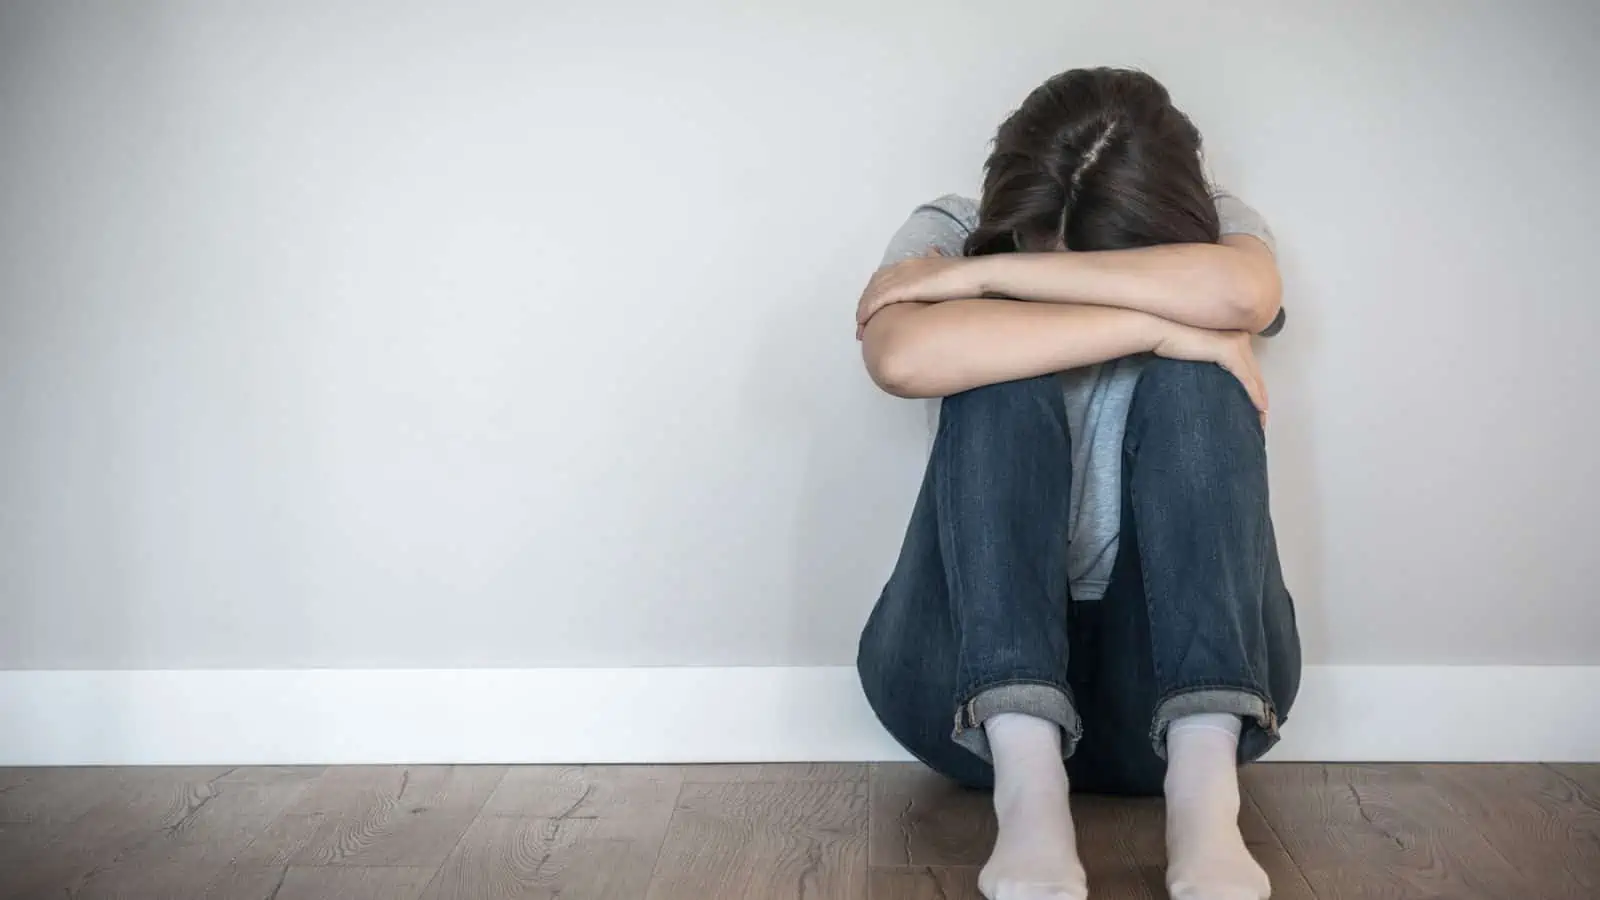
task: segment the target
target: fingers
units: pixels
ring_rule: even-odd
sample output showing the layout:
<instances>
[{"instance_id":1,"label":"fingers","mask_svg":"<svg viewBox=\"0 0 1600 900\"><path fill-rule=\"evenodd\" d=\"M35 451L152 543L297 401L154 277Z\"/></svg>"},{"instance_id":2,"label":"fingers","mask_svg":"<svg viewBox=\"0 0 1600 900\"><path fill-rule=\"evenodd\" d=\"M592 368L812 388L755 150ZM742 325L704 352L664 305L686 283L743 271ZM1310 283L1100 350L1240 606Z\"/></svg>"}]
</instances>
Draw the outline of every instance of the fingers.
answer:
<instances>
[{"instance_id":1,"label":"fingers","mask_svg":"<svg viewBox=\"0 0 1600 900\"><path fill-rule=\"evenodd\" d=\"M858 307L856 322L858 328L863 327L876 313L889 304L888 300L882 294L874 292L864 295Z\"/></svg>"},{"instance_id":2,"label":"fingers","mask_svg":"<svg viewBox=\"0 0 1600 900\"><path fill-rule=\"evenodd\" d=\"M882 304L883 290L883 276L886 270L881 270L871 277L858 302L856 321L858 328L866 323Z\"/></svg>"},{"instance_id":3,"label":"fingers","mask_svg":"<svg viewBox=\"0 0 1600 900\"><path fill-rule=\"evenodd\" d=\"M1265 427L1269 412L1270 400L1265 380L1256 357L1246 337L1241 339L1239 358L1240 373L1236 373L1259 412L1261 424Z\"/></svg>"},{"instance_id":4,"label":"fingers","mask_svg":"<svg viewBox=\"0 0 1600 900\"><path fill-rule=\"evenodd\" d=\"M1236 369L1230 369L1245 389L1250 398L1252 403L1264 416L1266 412L1266 403L1261 387L1257 378L1246 365L1241 365Z\"/></svg>"},{"instance_id":5,"label":"fingers","mask_svg":"<svg viewBox=\"0 0 1600 900\"><path fill-rule=\"evenodd\" d=\"M856 337L858 341L862 340L867 323L880 311L891 302L879 276L875 275L860 298L856 316Z\"/></svg>"},{"instance_id":6,"label":"fingers","mask_svg":"<svg viewBox=\"0 0 1600 900\"><path fill-rule=\"evenodd\" d=\"M912 277L901 268L909 259L880 269L871 277L858 302L856 317L856 340L862 339L866 323L886 306L913 298L905 291ZM946 255L939 247L930 247L922 253L922 258L940 258Z\"/></svg>"},{"instance_id":7,"label":"fingers","mask_svg":"<svg viewBox=\"0 0 1600 900\"><path fill-rule=\"evenodd\" d=\"M1252 376L1256 382L1259 399L1258 408L1261 413L1263 426L1270 411L1270 397L1266 381L1260 367L1259 361L1249 343L1248 336L1245 340L1245 354L1252 371Z\"/></svg>"},{"instance_id":8,"label":"fingers","mask_svg":"<svg viewBox=\"0 0 1600 900\"><path fill-rule=\"evenodd\" d=\"M1267 400L1264 387L1252 354L1244 353L1230 354L1225 363L1218 363L1237 379L1244 388L1252 403L1260 412L1264 419L1267 409Z\"/></svg>"}]
</instances>

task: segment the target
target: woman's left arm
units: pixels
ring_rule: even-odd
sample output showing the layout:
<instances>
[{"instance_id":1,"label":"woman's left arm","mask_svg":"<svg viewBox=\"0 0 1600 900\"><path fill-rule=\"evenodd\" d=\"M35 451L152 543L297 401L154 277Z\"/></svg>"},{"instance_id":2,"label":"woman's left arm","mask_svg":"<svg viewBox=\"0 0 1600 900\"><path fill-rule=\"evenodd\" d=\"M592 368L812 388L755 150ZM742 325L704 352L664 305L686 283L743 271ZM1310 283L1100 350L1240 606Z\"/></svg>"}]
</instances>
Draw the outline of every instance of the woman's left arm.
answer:
<instances>
[{"instance_id":1,"label":"woman's left arm","mask_svg":"<svg viewBox=\"0 0 1600 900\"><path fill-rule=\"evenodd\" d=\"M1123 250L1011 253L974 257L927 256L893 264L875 274L858 306L858 324L864 326L882 307L903 302L932 302L984 296L1027 301L1117 307L1146 313L1194 327L1260 333L1273 324L1281 306L1281 283L1272 250L1262 240L1247 234L1224 234L1218 244L1184 243Z\"/></svg>"},{"instance_id":2,"label":"woman's left arm","mask_svg":"<svg viewBox=\"0 0 1600 900\"><path fill-rule=\"evenodd\" d=\"M1194 327L1261 332L1273 322L1281 305L1282 284L1272 250L1259 238L1246 234L1224 234L1218 244L1183 243L1124 250L998 254L964 260L981 295L996 295L1031 301L1110 306L1141 311Z\"/></svg>"}]
</instances>

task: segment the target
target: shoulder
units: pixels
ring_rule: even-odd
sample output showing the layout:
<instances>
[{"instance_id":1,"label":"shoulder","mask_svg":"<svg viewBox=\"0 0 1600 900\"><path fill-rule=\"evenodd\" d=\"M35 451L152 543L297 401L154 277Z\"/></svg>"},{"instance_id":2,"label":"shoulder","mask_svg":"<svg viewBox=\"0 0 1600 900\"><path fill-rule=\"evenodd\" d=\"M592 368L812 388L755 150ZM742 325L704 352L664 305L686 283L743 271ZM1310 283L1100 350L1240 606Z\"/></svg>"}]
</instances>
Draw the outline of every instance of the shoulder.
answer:
<instances>
[{"instance_id":1,"label":"shoulder","mask_svg":"<svg viewBox=\"0 0 1600 900\"><path fill-rule=\"evenodd\" d=\"M890 241L880 265L885 266L908 259L925 255L929 249L937 249L946 255L955 256L961 255L965 240L977 223L978 205L972 199L949 193L915 207Z\"/></svg>"},{"instance_id":2,"label":"shoulder","mask_svg":"<svg viewBox=\"0 0 1600 900\"><path fill-rule=\"evenodd\" d=\"M1221 186L1213 185L1210 193L1218 215L1221 234L1246 234L1258 238L1276 254L1275 238L1264 216L1232 192Z\"/></svg>"},{"instance_id":3,"label":"shoulder","mask_svg":"<svg viewBox=\"0 0 1600 900\"><path fill-rule=\"evenodd\" d=\"M957 194L947 194L920 205L913 211L913 215L924 212L929 212L947 217L960 227L963 232L970 233L976 226L978 219L978 203L974 200Z\"/></svg>"}]
</instances>

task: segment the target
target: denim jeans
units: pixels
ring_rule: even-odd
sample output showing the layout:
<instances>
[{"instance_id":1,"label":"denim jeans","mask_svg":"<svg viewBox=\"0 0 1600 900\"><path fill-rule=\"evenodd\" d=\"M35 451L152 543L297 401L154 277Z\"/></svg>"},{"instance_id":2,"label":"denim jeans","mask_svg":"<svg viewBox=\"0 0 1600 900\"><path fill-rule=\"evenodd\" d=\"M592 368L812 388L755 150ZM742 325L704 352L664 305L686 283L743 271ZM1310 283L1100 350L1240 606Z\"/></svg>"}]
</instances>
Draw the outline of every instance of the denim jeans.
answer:
<instances>
[{"instance_id":1,"label":"denim jeans","mask_svg":"<svg viewBox=\"0 0 1600 900\"><path fill-rule=\"evenodd\" d=\"M1294 608L1282 578L1269 512L1264 437L1257 412L1234 377L1214 365L1152 358L1145 366L1131 403L1123 448L1121 537L1115 568L1105 596L1098 601L1070 602L1065 563L1072 449L1060 383L1053 375L993 385L945 398L938 433L898 561L863 631L857 663L866 696L885 727L911 753L951 779L974 787L992 784L992 764L981 723L994 714L1022 711L1060 724L1073 789L1104 793L1155 794L1162 788L1166 726L1177 717L1204 712L1231 712L1244 718L1240 762L1252 761L1271 747L1298 690L1301 660Z\"/></svg>"}]
</instances>

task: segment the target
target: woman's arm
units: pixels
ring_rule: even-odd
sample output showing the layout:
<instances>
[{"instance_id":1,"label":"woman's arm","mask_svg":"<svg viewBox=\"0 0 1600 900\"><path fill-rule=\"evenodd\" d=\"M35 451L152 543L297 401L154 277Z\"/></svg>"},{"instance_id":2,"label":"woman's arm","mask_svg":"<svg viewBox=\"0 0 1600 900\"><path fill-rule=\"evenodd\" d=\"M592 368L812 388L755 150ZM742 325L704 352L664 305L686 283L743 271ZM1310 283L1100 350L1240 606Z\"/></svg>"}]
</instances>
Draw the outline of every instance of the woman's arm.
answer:
<instances>
[{"instance_id":1,"label":"woman's arm","mask_svg":"<svg viewBox=\"0 0 1600 900\"><path fill-rule=\"evenodd\" d=\"M981 295L1001 295L1027 301L1107 306L1140 311L1196 327L1260 332L1272 324L1281 304L1281 281L1273 254L1264 242L1248 234L1227 234L1218 244L1188 243L1109 251L1000 254L968 260Z\"/></svg>"},{"instance_id":2,"label":"woman's arm","mask_svg":"<svg viewBox=\"0 0 1600 900\"><path fill-rule=\"evenodd\" d=\"M907 260L880 270L871 280L858 305L858 322L865 323L887 307L912 301L939 302L970 297L997 296L1035 302L1100 306L1142 312L1194 327L1259 332L1272 324L1281 304L1281 282L1271 249L1257 237L1230 233L1218 244L1191 243L1106 251L1010 253L969 258L936 256Z\"/></svg>"},{"instance_id":3,"label":"woman's arm","mask_svg":"<svg viewBox=\"0 0 1600 900\"><path fill-rule=\"evenodd\" d=\"M1219 364L1237 376L1262 410L1266 410L1266 397L1246 333L1191 328L1144 312L1102 306L1042 303L991 299L968 299L934 303L904 302L885 308L868 321L863 336L863 356L872 379L887 392L900 397L941 397L982 386L1052 373L1144 352Z\"/></svg>"}]
</instances>

